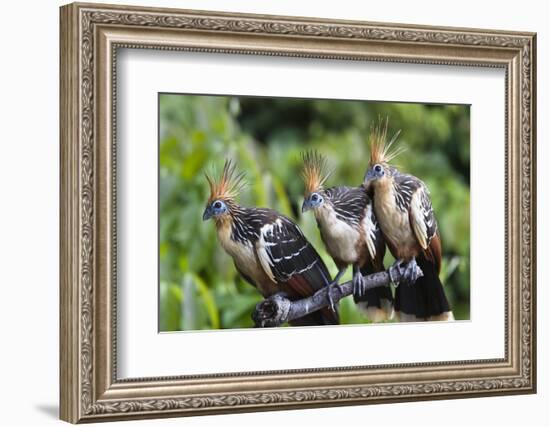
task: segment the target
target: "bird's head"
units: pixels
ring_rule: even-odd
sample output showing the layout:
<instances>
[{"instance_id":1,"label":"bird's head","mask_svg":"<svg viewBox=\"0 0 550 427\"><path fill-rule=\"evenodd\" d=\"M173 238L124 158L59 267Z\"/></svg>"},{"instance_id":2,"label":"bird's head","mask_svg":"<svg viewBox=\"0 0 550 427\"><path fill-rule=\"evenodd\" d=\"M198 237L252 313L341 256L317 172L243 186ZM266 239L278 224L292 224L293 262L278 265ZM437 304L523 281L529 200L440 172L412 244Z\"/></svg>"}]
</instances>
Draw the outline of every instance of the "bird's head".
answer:
<instances>
[{"instance_id":1,"label":"bird's head","mask_svg":"<svg viewBox=\"0 0 550 427\"><path fill-rule=\"evenodd\" d=\"M389 165L390 161L404 151L405 147L399 147L392 150L392 146L401 132L397 131L391 139L387 141L387 136L388 120L384 121L379 119L377 125L372 127L369 138L370 152L370 157L369 166L364 176L363 185L367 190L372 186L391 178L394 168Z\"/></svg>"},{"instance_id":2,"label":"bird's head","mask_svg":"<svg viewBox=\"0 0 550 427\"><path fill-rule=\"evenodd\" d=\"M387 164L377 163L369 167L364 177L364 184L369 184L375 181L382 179L388 175L390 170Z\"/></svg>"},{"instance_id":3,"label":"bird's head","mask_svg":"<svg viewBox=\"0 0 550 427\"><path fill-rule=\"evenodd\" d=\"M203 220L207 220L213 218L217 219L229 213L229 208L227 204L224 200L218 199L220 200L215 200L208 204L205 209L203 215Z\"/></svg>"},{"instance_id":4,"label":"bird's head","mask_svg":"<svg viewBox=\"0 0 550 427\"><path fill-rule=\"evenodd\" d=\"M302 177L304 181L305 188L304 201L302 205L302 212L317 208L323 205L325 201L326 195L323 188L325 182L331 174L331 172L327 170L327 163L325 158L316 151L309 151L302 154L303 164L302 173Z\"/></svg>"},{"instance_id":5,"label":"bird's head","mask_svg":"<svg viewBox=\"0 0 550 427\"><path fill-rule=\"evenodd\" d=\"M236 205L234 200L245 183L244 178L244 174L240 173L236 174L235 166L230 160L226 160L224 166L223 170L218 179L213 178L210 174L205 174L210 190L210 194L203 215L203 220L207 220L213 218L217 221L227 218Z\"/></svg>"},{"instance_id":6,"label":"bird's head","mask_svg":"<svg viewBox=\"0 0 550 427\"><path fill-rule=\"evenodd\" d=\"M325 201L323 192L321 191L319 192L313 192L306 196L304 199L302 206L302 212L306 212L312 209L315 209L323 205L324 201Z\"/></svg>"}]
</instances>

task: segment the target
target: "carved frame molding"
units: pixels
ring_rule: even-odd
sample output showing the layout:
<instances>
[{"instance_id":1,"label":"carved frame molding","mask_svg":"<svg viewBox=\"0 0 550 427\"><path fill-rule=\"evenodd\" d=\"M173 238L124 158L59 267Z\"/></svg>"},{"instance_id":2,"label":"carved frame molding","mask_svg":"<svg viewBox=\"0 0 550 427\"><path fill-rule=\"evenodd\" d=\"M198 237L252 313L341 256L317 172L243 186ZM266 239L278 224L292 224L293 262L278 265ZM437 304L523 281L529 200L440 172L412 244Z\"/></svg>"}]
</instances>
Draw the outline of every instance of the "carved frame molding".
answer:
<instances>
[{"instance_id":1,"label":"carved frame molding","mask_svg":"<svg viewBox=\"0 0 550 427\"><path fill-rule=\"evenodd\" d=\"M61 7L61 77L60 88L61 184L60 376L61 386L61 419L74 422L185 415L448 398L509 393L533 393L536 389L536 288L535 75L536 34L526 33L298 18L87 4L73 4ZM500 67L506 70L506 201L506 296L505 355L504 359L356 367L180 377L116 380L116 356L116 55L119 48L184 50L233 54L274 55L332 59Z\"/></svg>"}]
</instances>

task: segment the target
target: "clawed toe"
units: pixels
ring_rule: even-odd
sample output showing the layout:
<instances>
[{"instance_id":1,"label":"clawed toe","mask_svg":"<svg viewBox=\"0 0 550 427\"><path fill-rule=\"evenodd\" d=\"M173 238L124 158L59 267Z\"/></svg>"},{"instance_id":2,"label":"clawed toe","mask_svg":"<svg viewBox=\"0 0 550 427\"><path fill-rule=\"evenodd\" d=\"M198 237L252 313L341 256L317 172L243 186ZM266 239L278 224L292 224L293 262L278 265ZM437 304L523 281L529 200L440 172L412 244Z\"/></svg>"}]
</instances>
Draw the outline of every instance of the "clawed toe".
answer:
<instances>
[{"instance_id":1,"label":"clawed toe","mask_svg":"<svg viewBox=\"0 0 550 427\"><path fill-rule=\"evenodd\" d=\"M388 269L388 273L390 278L391 283L396 284L394 285L398 286L401 280L404 275L404 268L403 263L405 262L401 259L397 259Z\"/></svg>"},{"instance_id":2,"label":"clawed toe","mask_svg":"<svg viewBox=\"0 0 550 427\"><path fill-rule=\"evenodd\" d=\"M365 294L365 281L361 273L358 273L353 276L352 284L353 286L353 293L355 298L362 298Z\"/></svg>"},{"instance_id":3,"label":"clawed toe","mask_svg":"<svg viewBox=\"0 0 550 427\"><path fill-rule=\"evenodd\" d=\"M328 285L327 297L329 304L330 309L334 312L338 311L337 310L332 295L332 289L334 288L338 288L336 289L340 290L340 286L337 282L333 282Z\"/></svg>"},{"instance_id":4,"label":"clawed toe","mask_svg":"<svg viewBox=\"0 0 550 427\"><path fill-rule=\"evenodd\" d=\"M396 284L404 284L409 286L414 284L418 278L424 276L416 261L413 257L410 261L405 261L401 259L397 260L389 269L390 277L392 281L396 282L393 277L395 274L395 270L398 270L400 277Z\"/></svg>"},{"instance_id":5,"label":"clawed toe","mask_svg":"<svg viewBox=\"0 0 550 427\"><path fill-rule=\"evenodd\" d=\"M422 276L422 273L415 259L413 258L412 260L408 262L405 272L405 276L407 281L407 284L410 286L414 284L417 280L418 278Z\"/></svg>"}]
</instances>

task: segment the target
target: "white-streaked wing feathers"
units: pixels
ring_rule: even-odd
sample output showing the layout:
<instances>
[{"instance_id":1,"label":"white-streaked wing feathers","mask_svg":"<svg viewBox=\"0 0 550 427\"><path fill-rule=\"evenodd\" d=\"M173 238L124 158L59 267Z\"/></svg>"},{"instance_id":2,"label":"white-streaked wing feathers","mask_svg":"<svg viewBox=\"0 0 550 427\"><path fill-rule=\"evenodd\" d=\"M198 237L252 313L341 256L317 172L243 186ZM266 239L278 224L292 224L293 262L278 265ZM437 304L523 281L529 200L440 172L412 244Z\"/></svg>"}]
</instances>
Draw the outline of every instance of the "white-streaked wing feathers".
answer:
<instances>
[{"instance_id":1,"label":"white-streaked wing feathers","mask_svg":"<svg viewBox=\"0 0 550 427\"><path fill-rule=\"evenodd\" d=\"M432 238L437 233L437 226L428 191L425 185L420 185L412 195L410 204L409 213L410 223L416 238L422 249L427 250L428 247Z\"/></svg>"},{"instance_id":2,"label":"white-streaked wing feathers","mask_svg":"<svg viewBox=\"0 0 550 427\"><path fill-rule=\"evenodd\" d=\"M377 231L378 227L375 218L371 202L365 207L365 215L362 222L362 226L365 234L366 245L371 259L375 260L377 253L376 255L377 247Z\"/></svg>"},{"instance_id":3,"label":"white-streaked wing feathers","mask_svg":"<svg viewBox=\"0 0 550 427\"><path fill-rule=\"evenodd\" d=\"M256 251L262 267L270 278L278 282L287 282L296 276L303 275L309 285L318 289L330 282L330 275L321 258L296 225L286 217L280 216L275 221L265 224L260 231L260 236L256 244Z\"/></svg>"},{"instance_id":4,"label":"white-streaked wing feathers","mask_svg":"<svg viewBox=\"0 0 550 427\"><path fill-rule=\"evenodd\" d=\"M271 244L266 242L264 238L264 234L266 231L266 227L272 227L274 224L269 224L261 228L260 236L258 240L255 245L256 252L261 266L264 271L269 278L274 282L276 282L273 272L272 267L273 267L272 262L268 254L267 247Z\"/></svg>"}]
</instances>

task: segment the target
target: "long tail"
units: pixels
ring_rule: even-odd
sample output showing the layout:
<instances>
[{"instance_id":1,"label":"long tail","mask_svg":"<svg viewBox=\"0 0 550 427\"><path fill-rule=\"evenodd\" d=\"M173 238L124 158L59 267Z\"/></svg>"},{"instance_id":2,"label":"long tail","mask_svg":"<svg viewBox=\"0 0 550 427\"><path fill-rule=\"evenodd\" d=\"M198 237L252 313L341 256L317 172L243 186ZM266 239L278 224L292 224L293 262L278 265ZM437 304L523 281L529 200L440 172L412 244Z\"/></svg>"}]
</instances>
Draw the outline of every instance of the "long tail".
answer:
<instances>
[{"instance_id":1,"label":"long tail","mask_svg":"<svg viewBox=\"0 0 550 427\"><path fill-rule=\"evenodd\" d=\"M354 297L354 300L358 308L367 318L373 322L377 322L386 321L392 319L394 315L394 300L391 289L392 288L384 286L367 290L365 296L359 299ZM365 276L379 271L370 265L366 265L359 270Z\"/></svg>"},{"instance_id":2,"label":"long tail","mask_svg":"<svg viewBox=\"0 0 550 427\"><path fill-rule=\"evenodd\" d=\"M417 264L421 269L424 275L420 278L412 285L399 285L396 290L396 297L395 304L396 316L402 321L443 320L455 320L437 272L435 265L422 254L416 257Z\"/></svg>"}]
</instances>

